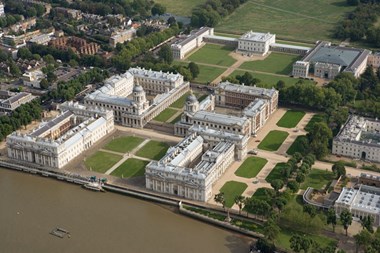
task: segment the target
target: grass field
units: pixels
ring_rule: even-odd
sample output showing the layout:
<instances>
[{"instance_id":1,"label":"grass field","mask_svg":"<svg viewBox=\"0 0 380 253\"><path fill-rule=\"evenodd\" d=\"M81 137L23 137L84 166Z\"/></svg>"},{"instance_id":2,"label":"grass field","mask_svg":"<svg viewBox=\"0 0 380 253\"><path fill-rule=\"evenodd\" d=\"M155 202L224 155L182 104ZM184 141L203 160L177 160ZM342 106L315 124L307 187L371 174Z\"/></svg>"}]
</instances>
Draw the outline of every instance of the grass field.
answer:
<instances>
[{"instance_id":1,"label":"grass field","mask_svg":"<svg viewBox=\"0 0 380 253\"><path fill-rule=\"evenodd\" d=\"M169 122L170 124L174 124L180 120L182 115L182 113Z\"/></svg>"},{"instance_id":2,"label":"grass field","mask_svg":"<svg viewBox=\"0 0 380 253\"><path fill-rule=\"evenodd\" d=\"M293 110L288 110L283 116L277 123L276 125L280 127L288 128L292 128L296 127L300 120L304 117L305 113L306 112Z\"/></svg>"},{"instance_id":3,"label":"grass field","mask_svg":"<svg viewBox=\"0 0 380 253\"><path fill-rule=\"evenodd\" d=\"M289 134L288 133L283 131L273 130L274 131L270 131L267 135L261 142L258 146L259 149L270 151L277 151Z\"/></svg>"},{"instance_id":4,"label":"grass field","mask_svg":"<svg viewBox=\"0 0 380 253\"><path fill-rule=\"evenodd\" d=\"M155 3L157 3L161 4L166 7L166 12L182 16L191 16L191 12L194 7L205 2L204 0L190 0L192 1L186 0L179 0L181 1L175 0L156 0Z\"/></svg>"},{"instance_id":5,"label":"grass field","mask_svg":"<svg viewBox=\"0 0 380 253\"><path fill-rule=\"evenodd\" d=\"M195 78L194 82L196 83L205 84L209 82L211 82L224 72L226 71L226 68L220 68L208 66L200 64L198 64L200 72L199 75Z\"/></svg>"},{"instance_id":6,"label":"grass field","mask_svg":"<svg viewBox=\"0 0 380 253\"><path fill-rule=\"evenodd\" d=\"M303 189L307 189L307 187L311 187L315 189L323 189L327 186L326 185L330 184L333 179L334 179L334 175L332 172L318 169L312 169L308 175L307 175L305 180L302 184L300 188Z\"/></svg>"},{"instance_id":7,"label":"grass field","mask_svg":"<svg viewBox=\"0 0 380 253\"><path fill-rule=\"evenodd\" d=\"M119 137L115 139L114 139L104 146L104 150L105 149L117 152L124 153L128 152L132 150L136 147L141 143L143 142L143 139L139 138L140 137L128 136L122 136L124 137Z\"/></svg>"},{"instance_id":8,"label":"grass field","mask_svg":"<svg viewBox=\"0 0 380 253\"><path fill-rule=\"evenodd\" d=\"M220 192L223 192L225 196L225 206L228 207L232 207L234 204L234 199L236 196L240 196L244 192L247 187L248 186L244 183L233 181L227 181L220 190Z\"/></svg>"},{"instance_id":9,"label":"grass field","mask_svg":"<svg viewBox=\"0 0 380 253\"><path fill-rule=\"evenodd\" d=\"M168 120L179 111L176 110L171 108L167 108L158 115L153 119L160 122L166 122Z\"/></svg>"},{"instance_id":10,"label":"grass field","mask_svg":"<svg viewBox=\"0 0 380 253\"><path fill-rule=\"evenodd\" d=\"M309 41L313 42L317 40L331 40L330 36L338 21L342 20L345 13L352 11L355 7L346 5L346 1L342 0L323 0L313 1L291 0L274 1L272 0L250 0L242 5L230 15L217 25L216 29L218 32L243 33L250 30L261 32L270 32L275 34L280 38Z\"/></svg>"},{"instance_id":11,"label":"grass field","mask_svg":"<svg viewBox=\"0 0 380 253\"><path fill-rule=\"evenodd\" d=\"M257 175L265 165L267 162L267 160L263 158L257 157L248 157L239 168L235 171L235 175L246 178L253 178L257 176Z\"/></svg>"},{"instance_id":12,"label":"grass field","mask_svg":"<svg viewBox=\"0 0 380 253\"><path fill-rule=\"evenodd\" d=\"M270 88L275 87L275 86L279 80L280 80L284 81L286 86L290 86L293 85L299 81L301 79L296 78L292 78L287 76L282 76L274 75L269 73L267 74L241 70L235 70L230 76L242 75L246 72L248 72L252 74L254 78L258 78L261 81L259 85L256 85L261 87ZM310 83L313 84L316 82L309 80L302 80L306 83Z\"/></svg>"},{"instance_id":13,"label":"grass field","mask_svg":"<svg viewBox=\"0 0 380 253\"><path fill-rule=\"evenodd\" d=\"M122 164L111 173L111 175L119 177L127 178L131 177L144 176L145 171L145 167L149 162L133 158L129 158Z\"/></svg>"},{"instance_id":14,"label":"grass field","mask_svg":"<svg viewBox=\"0 0 380 253\"><path fill-rule=\"evenodd\" d=\"M282 179L283 177L281 173L282 169L285 164L286 163L277 163L275 167L274 167L270 173L265 179L268 183L270 183L274 180L278 179Z\"/></svg>"},{"instance_id":15,"label":"grass field","mask_svg":"<svg viewBox=\"0 0 380 253\"><path fill-rule=\"evenodd\" d=\"M241 69L245 69L253 71L258 71L272 73L276 74L289 75L292 71L292 67L294 62L300 59L301 57L297 55L280 53L272 52L267 58L263 60L253 61L249 61L242 64L239 68Z\"/></svg>"},{"instance_id":16,"label":"grass field","mask_svg":"<svg viewBox=\"0 0 380 253\"><path fill-rule=\"evenodd\" d=\"M230 67L236 60L232 58L232 57L228 55L233 49L232 48L220 45L211 44L207 44L191 55L189 56L187 60L192 61L198 63L212 64L214 65Z\"/></svg>"},{"instance_id":17,"label":"grass field","mask_svg":"<svg viewBox=\"0 0 380 253\"><path fill-rule=\"evenodd\" d=\"M90 170L102 173L106 172L109 169L115 164L122 158L120 155L113 154L101 151L97 151L96 153L86 159L85 162L86 167Z\"/></svg>"},{"instance_id":18,"label":"grass field","mask_svg":"<svg viewBox=\"0 0 380 253\"><path fill-rule=\"evenodd\" d=\"M183 107L185 103L186 98L189 96L190 92L188 92L183 95L173 103L169 106L171 107L180 109L183 108Z\"/></svg>"},{"instance_id":19,"label":"grass field","mask_svg":"<svg viewBox=\"0 0 380 253\"><path fill-rule=\"evenodd\" d=\"M157 141L151 140L140 149L136 154L138 156L154 160L158 160L162 158L166 153L166 152L169 147L170 146L166 143L161 142Z\"/></svg>"},{"instance_id":20,"label":"grass field","mask_svg":"<svg viewBox=\"0 0 380 253\"><path fill-rule=\"evenodd\" d=\"M302 151L303 147L300 144L301 139L307 136L302 135L304 136L297 136L297 137L290 147L289 148L286 153L290 155L292 155L297 152L302 152L303 150Z\"/></svg>"},{"instance_id":21,"label":"grass field","mask_svg":"<svg viewBox=\"0 0 380 253\"><path fill-rule=\"evenodd\" d=\"M305 127L304 129L309 132L311 131L315 123L320 122L326 121L325 120L325 116L322 114L315 114L308 123Z\"/></svg>"}]
</instances>

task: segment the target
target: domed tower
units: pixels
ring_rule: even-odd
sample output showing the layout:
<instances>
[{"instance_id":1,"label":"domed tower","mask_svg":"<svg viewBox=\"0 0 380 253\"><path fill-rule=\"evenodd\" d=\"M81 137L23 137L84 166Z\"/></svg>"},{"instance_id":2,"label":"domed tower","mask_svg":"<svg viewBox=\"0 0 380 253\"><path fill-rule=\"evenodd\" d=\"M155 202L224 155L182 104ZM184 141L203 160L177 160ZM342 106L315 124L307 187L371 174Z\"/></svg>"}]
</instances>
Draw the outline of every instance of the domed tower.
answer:
<instances>
[{"instance_id":1,"label":"domed tower","mask_svg":"<svg viewBox=\"0 0 380 253\"><path fill-rule=\"evenodd\" d=\"M148 107L149 105L149 101L146 100L145 92L142 86L141 87L138 83L134 86L133 91L133 100L135 104L136 114L139 115L143 113Z\"/></svg>"},{"instance_id":2,"label":"domed tower","mask_svg":"<svg viewBox=\"0 0 380 253\"><path fill-rule=\"evenodd\" d=\"M185 105L186 106L185 111L190 113L194 113L198 111L199 109L199 103L197 99L193 93L192 90L190 94L188 97L187 97Z\"/></svg>"}]
</instances>

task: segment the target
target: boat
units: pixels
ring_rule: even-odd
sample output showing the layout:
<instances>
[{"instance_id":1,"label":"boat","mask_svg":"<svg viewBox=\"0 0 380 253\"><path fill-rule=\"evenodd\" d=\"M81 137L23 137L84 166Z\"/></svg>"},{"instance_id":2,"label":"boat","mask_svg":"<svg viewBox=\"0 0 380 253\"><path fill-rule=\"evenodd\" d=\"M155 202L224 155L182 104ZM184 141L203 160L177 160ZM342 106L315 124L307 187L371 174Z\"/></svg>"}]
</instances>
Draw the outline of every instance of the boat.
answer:
<instances>
[{"instance_id":1,"label":"boat","mask_svg":"<svg viewBox=\"0 0 380 253\"><path fill-rule=\"evenodd\" d=\"M90 182L86 184L84 184L84 186L87 190L88 189L96 191L103 191L102 185L100 183L96 182Z\"/></svg>"}]
</instances>

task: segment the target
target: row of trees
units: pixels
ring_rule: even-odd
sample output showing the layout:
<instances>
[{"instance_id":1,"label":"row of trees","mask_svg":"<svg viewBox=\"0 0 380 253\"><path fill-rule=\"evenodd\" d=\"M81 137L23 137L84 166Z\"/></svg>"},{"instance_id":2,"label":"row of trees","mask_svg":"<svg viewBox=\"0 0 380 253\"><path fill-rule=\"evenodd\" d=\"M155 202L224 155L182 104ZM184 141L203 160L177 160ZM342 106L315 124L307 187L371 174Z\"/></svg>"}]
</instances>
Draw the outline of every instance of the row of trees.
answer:
<instances>
[{"instance_id":1,"label":"row of trees","mask_svg":"<svg viewBox=\"0 0 380 253\"><path fill-rule=\"evenodd\" d=\"M7 14L4 16L0 17L0 27L3 28L10 26L22 20L22 17L20 15L14 14Z\"/></svg>"},{"instance_id":2,"label":"row of trees","mask_svg":"<svg viewBox=\"0 0 380 253\"><path fill-rule=\"evenodd\" d=\"M5 1L5 12L15 14L22 15L28 18L31 17L41 17L45 12L45 8L42 4L30 3L19 1L14 1L9 0Z\"/></svg>"},{"instance_id":3,"label":"row of trees","mask_svg":"<svg viewBox=\"0 0 380 253\"><path fill-rule=\"evenodd\" d=\"M204 4L202 4L194 8L192 12L191 23L192 26L197 27L207 26L214 27L220 22L222 18L230 14L237 8L248 0L209 0Z\"/></svg>"},{"instance_id":4,"label":"row of trees","mask_svg":"<svg viewBox=\"0 0 380 253\"><path fill-rule=\"evenodd\" d=\"M248 86L252 86L260 83L261 81L260 79L256 78L250 72L246 72L242 75L236 75L235 77L231 76L227 77L222 77L222 81L228 81L232 83L236 83L243 84Z\"/></svg>"}]
</instances>

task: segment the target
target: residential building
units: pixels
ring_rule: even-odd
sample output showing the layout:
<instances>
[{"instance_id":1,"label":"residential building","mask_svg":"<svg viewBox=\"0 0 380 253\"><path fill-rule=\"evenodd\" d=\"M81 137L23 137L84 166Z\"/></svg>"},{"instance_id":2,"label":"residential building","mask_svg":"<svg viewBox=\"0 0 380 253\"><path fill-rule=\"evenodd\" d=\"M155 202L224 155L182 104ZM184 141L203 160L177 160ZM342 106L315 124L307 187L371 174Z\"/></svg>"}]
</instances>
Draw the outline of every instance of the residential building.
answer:
<instances>
[{"instance_id":1,"label":"residential building","mask_svg":"<svg viewBox=\"0 0 380 253\"><path fill-rule=\"evenodd\" d=\"M109 40L109 44L114 47L116 47L117 43L123 43L126 41L130 41L136 34L136 29L134 29L133 27L128 29L127 30L119 31L112 35Z\"/></svg>"},{"instance_id":2,"label":"residential building","mask_svg":"<svg viewBox=\"0 0 380 253\"><path fill-rule=\"evenodd\" d=\"M25 72L22 77L23 83L26 87L27 86L35 88L41 88L40 85L41 80L45 78L47 76L39 69L35 69L37 70L27 71Z\"/></svg>"},{"instance_id":3,"label":"residential building","mask_svg":"<svg viewBox=\"0 0 380 253\"><path fill-rule=\"evenodd\" d=\"M270 46L271 44L275 43L276 39L276 35L275 34L265 33L261 33L249 31L243 35L238 39L238 46L237 51L242 52L249 54L254 54L265 55L269 52Z\"/></svg>"},{"instance_id":4,"label":"residential building","mask_svg":"<svg viewBox=\"0 0 380 253\"><path fill-rule=\"evenodd\" d=\"M373 68L378 69L380 66L380 54L379 52L375 52L377 53L370 54L368 58L368 62L367 64L368 66L372 66Z\"/></svg>"},{"instance_id":5,"label":"residential building","mask_svg":"<svg viewBox=\"0 0 380 253\"><path fill-rule=\"evenodd\" d=\"M31 101L36 98L31 93L23 92L16 93L7 91L0 91L0 112L5 112L9 113L13 111L19 107L21 105L27 103Z\"/></svg>"},{"instance_id":6,"label":"residential building","mask_svg":"<svg viewBox=\"0 0 380 253\"><path fill-rule=\"evenodd\" d=\"M114 130L114 126L113 115L112 111L91 107L87 107L70 102L65 102L61 107L61 114L47 122L42 122L38 128L27 134L22 134L15 132L7 136L7 141L8 157L22 161L53 168L62 168L75 158L86 150L90 148L102 138Z\"/></svg>"},{"instance_id":7,"label":"residential building","mask_svg":"<svg viewBox=\"0 0 380 253\"><path fill-rule=\"evenodd\" d=\"M93 55L97 53L100 48L101 47L97 44L93 42L89 43L84 39L73 36L71 37L62 37L49 41L49 45L54 47L60 50L67 50L70 48L73 52L77 54L88 55Z\"/></svg>"}]
</instances>

